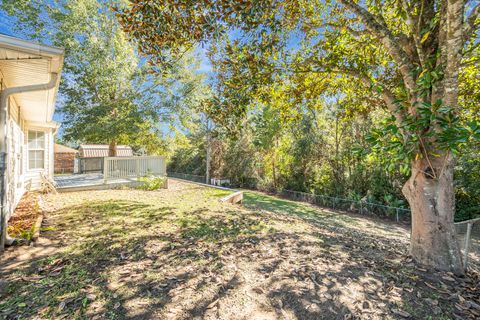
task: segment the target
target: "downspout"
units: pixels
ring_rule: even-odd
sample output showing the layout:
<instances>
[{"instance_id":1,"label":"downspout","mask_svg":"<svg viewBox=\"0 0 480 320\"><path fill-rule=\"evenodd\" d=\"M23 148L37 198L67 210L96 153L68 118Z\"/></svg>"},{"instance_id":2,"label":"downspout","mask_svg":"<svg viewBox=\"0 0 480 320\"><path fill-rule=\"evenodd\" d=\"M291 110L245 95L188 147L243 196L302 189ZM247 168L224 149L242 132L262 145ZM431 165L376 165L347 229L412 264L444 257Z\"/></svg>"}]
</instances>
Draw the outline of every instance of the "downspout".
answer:
<instances>
[{"instance_id":1,"label":"downspout","mask_svg":"<svg viewBox=\"0 0 480 320\"><path fill-rule=\"evenodd\" d=\"M7 161L7 134L8 126L7 115L8 99L11 95L23 93L27 92L44 91L52 89L57 85L58 75L57 73L50 73L50 80L48 83L25 86L14 87L5 89L0 92L0 180L1 184L0 189L0 209L1 213L0 222L0 251L4 250L5 245L10 245L13 241L13 239L8 238L7 231L9 218L6 206L6 183Z\"/></svg>"}]
</instances>

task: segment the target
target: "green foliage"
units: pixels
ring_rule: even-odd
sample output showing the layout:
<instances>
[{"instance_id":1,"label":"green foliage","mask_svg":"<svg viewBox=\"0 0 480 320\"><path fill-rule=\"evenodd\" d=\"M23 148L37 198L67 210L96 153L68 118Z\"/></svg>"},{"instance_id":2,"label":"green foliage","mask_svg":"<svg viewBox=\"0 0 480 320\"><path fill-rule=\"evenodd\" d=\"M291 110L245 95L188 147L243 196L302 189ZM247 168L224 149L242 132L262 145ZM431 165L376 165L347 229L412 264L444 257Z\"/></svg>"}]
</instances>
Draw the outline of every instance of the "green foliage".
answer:
<instances>
[{"instance_id":1,"label":"green foliage","mask_svg":"<svg viewBox=\"0 0 480 320\"><path fill-rule=\"evenodd\" d=\"M111 10L111 5L123 5L124 1L66 0L45 4L44 1L34 0L15 2L3 0L1 8L8 14L14 17L15 26L19 33L32 38L61 47L65 49L65 60L59 97L61 104L57 110L62 116L62 140L72 143L109 143L128 144L137 149L144 149L150 153L168 153L168 137L163 137L159 123L174 123L181 117L186 117L188 110L199 104L199 100L208 92L202 84L203 78L194 72L199 64L196 57L190 51L186 54L161 75L153 74L152 69L145 61L140 59L135 43L128 40Z\"/></svg>"},{"instance_id":2,"label":"green foliage","mask_svg":"<svg viewBox=\"0 0 480 320\"><path fill-rule=\"evenodd\" d=\"M154 176L147 176L145 177L141 177L137 180L141 182L141 183L138 187L138 189L150 191L161 189L166 187L167 179L166 177Z\"/></svg>"},{"instance_id":3,"label":"green foliage","mask_svg":"<svg viewBox=\"0 0 480 320\"><path fill-rule=\"evenodd\" d=\"M480 157L478 156L480 153L480 145L475 145L463 149L456 166L455 175L456 208L457 208L455 219L459 221L476 218L480 216Z\"/></svg>"},{"instance_id":4,"label":"green foliage","mask_svg":"<svg viewBox=\"0 0 480 320\"><path fill-rule=\"evenodd\" d=\"M22 239L28 242L30 242L33 238L34 235L36 231L34 224L32 227L27 229L19 228L18 229L14 228L9 228L9 233L11 237Z\"/></svg>"}]
</instances>

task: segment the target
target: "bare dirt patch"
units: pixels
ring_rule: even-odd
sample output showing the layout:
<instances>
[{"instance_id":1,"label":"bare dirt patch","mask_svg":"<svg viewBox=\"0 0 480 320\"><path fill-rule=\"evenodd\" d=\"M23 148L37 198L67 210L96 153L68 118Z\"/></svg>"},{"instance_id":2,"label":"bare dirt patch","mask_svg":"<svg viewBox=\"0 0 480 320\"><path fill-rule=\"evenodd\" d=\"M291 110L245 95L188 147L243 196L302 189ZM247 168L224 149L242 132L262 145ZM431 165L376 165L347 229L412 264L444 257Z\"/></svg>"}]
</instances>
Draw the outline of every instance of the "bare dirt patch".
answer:
<instances>
[{"instance_id":1,"label":"bare dirt patch","mask_svg":"<svg viewBox=\"0 0 480 320\"><path fill-rule=\"evenodd\" d=\"M169 190L150 191L126 190L94 191L52 195L46 200L49 206L48 225L53 229L43 234L60 248L47 258L33 259L13 272L4 272L2 277L8 281L0 302L0 315L8 319L27 318L130 319L429 319L476 318L477 312L479 287L477 274L461 279L449 274L430 271L416 267L406 254L408 246L408 230L389 223L326 211L306 204L292 202L256 193L246 193L243 207L220 203L219 199L229 192L176 181L169 181Z\"/></svg>"}]
</instances>

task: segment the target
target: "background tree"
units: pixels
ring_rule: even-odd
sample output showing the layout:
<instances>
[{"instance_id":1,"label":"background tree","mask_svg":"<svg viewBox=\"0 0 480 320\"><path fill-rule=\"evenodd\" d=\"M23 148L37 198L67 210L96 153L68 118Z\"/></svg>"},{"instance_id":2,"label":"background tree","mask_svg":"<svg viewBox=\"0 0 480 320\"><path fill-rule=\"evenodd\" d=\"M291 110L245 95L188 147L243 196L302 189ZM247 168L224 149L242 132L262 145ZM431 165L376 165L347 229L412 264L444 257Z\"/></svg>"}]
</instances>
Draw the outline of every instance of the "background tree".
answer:
<instances>
[{"instance_id":1,"label":"background tree","mask_svg":"<svg viewBox=\"0 0 480 320\"><path fill-rule=\"evenodd\" d=\"M138 56L135 43L129 42L111 10L111 5L122 5L123 1L65 0L49 3L36 0L19 1L2 0L2 9L15 18L17 32L23 36L65 48L65 61L59 97L61 105L57 110L62 121L62 141L74 143L103 143L110 144L111 155L115 155L116 144L128 144L137 149L143 149L150 153L169 153L168 138L165 134L165 124L178 122L180 118L188 114L187 110L196 98L203 80L194 72L198 65L197 57L190 52L175 63L163 74L153 74L148 64Z\"/></svg>"},{"instance_id":2,"label":"background tree","mask_svg":"<svg viewBox=\"0 0 480 320\"><path fill-rule=\"evenodd\" d=\"M132 6L119 13L124 30L137 39L141 39L140 48L160 69L171 63L170 58L195 44L218 39L227 29L242 32L244 42L236 41L229 48L235 48L239 60L227 62L234 71L240 61L243 69L252 71L250 81L246 86L252 95L256 92L259 77L263 77L264 82L292 73L312 73L345 78L371 87L374 95L380 97L392 120L385 129L401 158L409 162L410 178L402 188L413 212L411 247L411 253L419 263L463 274L462 264L454 230L454 193L453 174L455 153L460 145L479 132L476 126L470 126L468 130L457 121L459 113L459 74L465 61L469 61L472 52L478 49L478 29L480 5L463 0L415 1L367 1L363 3L347 0L333 2L292 0L278 1L195 1L186 0L159 3L133 2ZM292 39L298 43L292 51ZM225 110L232 111L225 103Z\"/></svg>"}]
</instances>

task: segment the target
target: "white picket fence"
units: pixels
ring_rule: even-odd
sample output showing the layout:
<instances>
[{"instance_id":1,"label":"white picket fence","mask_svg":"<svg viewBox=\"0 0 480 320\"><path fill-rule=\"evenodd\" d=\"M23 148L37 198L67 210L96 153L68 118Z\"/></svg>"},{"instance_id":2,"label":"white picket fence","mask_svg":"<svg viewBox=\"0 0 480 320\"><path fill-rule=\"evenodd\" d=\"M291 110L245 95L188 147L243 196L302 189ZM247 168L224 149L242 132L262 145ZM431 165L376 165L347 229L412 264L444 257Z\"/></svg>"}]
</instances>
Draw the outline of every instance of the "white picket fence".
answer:
<instances>
[{"instance_id":1,"label":"white picket fence","mask_svg":"<svg viewBox=\"0 0 480 320\"><path fill-rule=\"evenodd\" d=\"M156 176L166 176L166 162L164 157L160 156L136 156L132 157L104 157L104 180L106 184L108 180L119 179L130 179L153 175Z\"/></svg>"}]
</instances>

